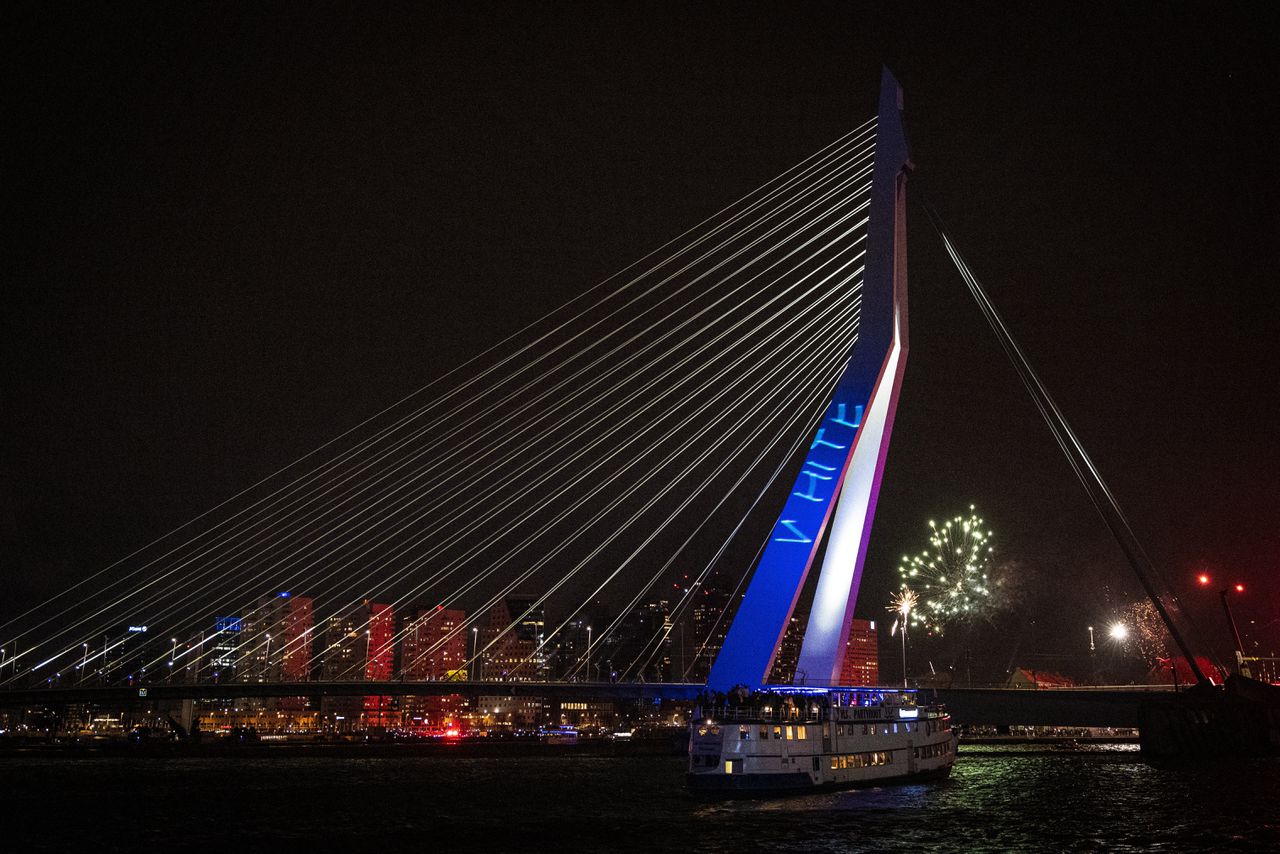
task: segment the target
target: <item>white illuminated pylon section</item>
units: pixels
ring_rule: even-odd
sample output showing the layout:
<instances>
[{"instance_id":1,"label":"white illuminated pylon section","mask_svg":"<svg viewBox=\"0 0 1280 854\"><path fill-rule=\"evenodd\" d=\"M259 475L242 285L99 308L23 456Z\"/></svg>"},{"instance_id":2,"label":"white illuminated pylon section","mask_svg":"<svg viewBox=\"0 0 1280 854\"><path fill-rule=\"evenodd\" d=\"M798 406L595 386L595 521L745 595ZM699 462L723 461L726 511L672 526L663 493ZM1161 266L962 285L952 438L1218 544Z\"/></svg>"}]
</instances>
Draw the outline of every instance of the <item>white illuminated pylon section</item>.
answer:
<instances>
[{"instance_id":1,"label":"white illuminated pylon section","mask_svg":"<svg viewBox=\"0 0 1280 854\"><path fill-rule=\"evenodd\" d=\"M840 491L796 671L795 682L813 685L835 685L839 683L850 627L850 620L857 598L875 511L875 506L888 449L905 362L906 345L902 306L895 299L893 343L887 355L863 420Z\"/></svg>"}]
</instances>

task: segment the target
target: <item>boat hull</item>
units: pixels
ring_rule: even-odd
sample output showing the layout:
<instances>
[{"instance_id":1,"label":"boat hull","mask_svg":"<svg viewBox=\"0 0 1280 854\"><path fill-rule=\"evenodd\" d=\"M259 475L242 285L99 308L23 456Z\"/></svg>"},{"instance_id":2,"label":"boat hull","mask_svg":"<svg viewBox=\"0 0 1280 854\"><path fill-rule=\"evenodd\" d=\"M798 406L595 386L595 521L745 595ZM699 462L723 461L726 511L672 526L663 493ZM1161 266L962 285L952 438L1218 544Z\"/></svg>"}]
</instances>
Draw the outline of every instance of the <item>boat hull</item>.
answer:
<instances>
[{"instance_id":1,"label":"boat hull","mask_svg":"<svg viewBox=\"0 0 1280 854\"><path fill-rule=\"evenodd\" d=\"M731 775L692 773L686 774L686 784L690 793L698 798L711 800L767 798L864 788L922 783L945 779L950 775L953 765L949 765L896 776L844 781L814 781L807 772L781 773L747 773Z\"/></svg>"}]
</instances>

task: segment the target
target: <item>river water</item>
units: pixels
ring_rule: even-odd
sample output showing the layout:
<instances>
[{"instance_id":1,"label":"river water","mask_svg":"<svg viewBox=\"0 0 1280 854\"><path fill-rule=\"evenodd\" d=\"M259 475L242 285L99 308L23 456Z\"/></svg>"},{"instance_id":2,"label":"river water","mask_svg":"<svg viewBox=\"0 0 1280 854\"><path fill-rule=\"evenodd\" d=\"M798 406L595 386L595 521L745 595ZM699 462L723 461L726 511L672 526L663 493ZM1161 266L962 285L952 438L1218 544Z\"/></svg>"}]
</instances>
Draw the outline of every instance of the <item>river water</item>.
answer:
<instances>
[{"instance_id":1,"label":"river water","mask_svg":"<svg viewBox=\"0 0 1280 854\"><path fill-rule=\"evenodd\" d=\"M860 790L766 801L707 804L690 799L682 789L683 760L676 758L519 757L506 759L313 757L301 753L257 759L61 758L0 758L0 838L6 851L284 851L421 852L550 851L849 852L872 851L1280 851L1280 760L1231 761L1194 767L1153 768L1131 751L991 750L963 746L953 776L945 783Z\"/></svg>"}]
</instances>

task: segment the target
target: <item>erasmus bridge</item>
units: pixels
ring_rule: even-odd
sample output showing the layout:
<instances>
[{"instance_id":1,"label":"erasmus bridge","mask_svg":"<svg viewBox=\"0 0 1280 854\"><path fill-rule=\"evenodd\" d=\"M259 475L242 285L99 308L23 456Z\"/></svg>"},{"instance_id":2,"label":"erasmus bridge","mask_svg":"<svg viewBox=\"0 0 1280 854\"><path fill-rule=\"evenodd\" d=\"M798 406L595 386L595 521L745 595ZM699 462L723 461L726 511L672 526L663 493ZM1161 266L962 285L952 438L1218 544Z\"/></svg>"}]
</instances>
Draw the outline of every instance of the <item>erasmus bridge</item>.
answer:
<instances>
[{"instance_id":1,"label":"erasmus bridge","mask_svg":"<svg viewBox=\"0 0 1280 854\"><path fill-rule=\"evenodd\" d=\"M689 700L703 690L768 685L779 677L779 651L790 631L801 639L784 681L815 686L840 684L908 352L906 197L910 165L897 82L885 72L876 115L749 194L529 326L284 468L0 627L0 704L170 702L242 698L411 697L440 695ZM1134 691L1020 692L943 690L958 719L1107 726L1134 726L1141 696ZM938 221L932 217L952 257L1076 472L1144 582L1145 557L1100 477ZM1197 666L1161 601L1147 586L1193 670ZM796 608L808 590L813 600L803 620Z\"/></svg>"}]
</instances>

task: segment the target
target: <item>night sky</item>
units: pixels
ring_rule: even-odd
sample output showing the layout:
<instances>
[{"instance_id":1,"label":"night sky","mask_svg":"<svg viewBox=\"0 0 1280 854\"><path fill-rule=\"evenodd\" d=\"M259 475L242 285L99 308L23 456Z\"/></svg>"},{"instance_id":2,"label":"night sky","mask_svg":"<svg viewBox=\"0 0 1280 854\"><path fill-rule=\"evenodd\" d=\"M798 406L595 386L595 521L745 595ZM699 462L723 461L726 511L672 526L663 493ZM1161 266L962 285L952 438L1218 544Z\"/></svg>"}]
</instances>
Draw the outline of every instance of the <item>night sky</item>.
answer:
<instances>
[{"instance_id":1,"label":"night sky","mask_svg":"<svg viewBox=\"0 0 1280 854\"><path fill-rule=\"evenodd\" d=\"M1215 596L1192 588L1195 571L1249 586L1238 606L1247 639L1280 650L1280 455L1277 451L1280 227L1277 211L1280 65L1264 12L1166 4L1118 11L1037 4L1022 16L940 5L906 14L857 3L699 6L467 4L353 11L310 4L5 8L9 188L0 459L1 616L22 610L246 487L581 292L872 116L882 64L901 80L916 171L912 182L937 208L1129 514L1136 531L1220 653L1228 641ZM1140 592L915 203L910 215L911 350L859 611L880 617L900 552L924 544L924 520L978 505L1030 590L1013 627L988 642L1000 664L1015 644L1030 662L1083 649L1086 627Z\"/></svg>"}]
</instances>

